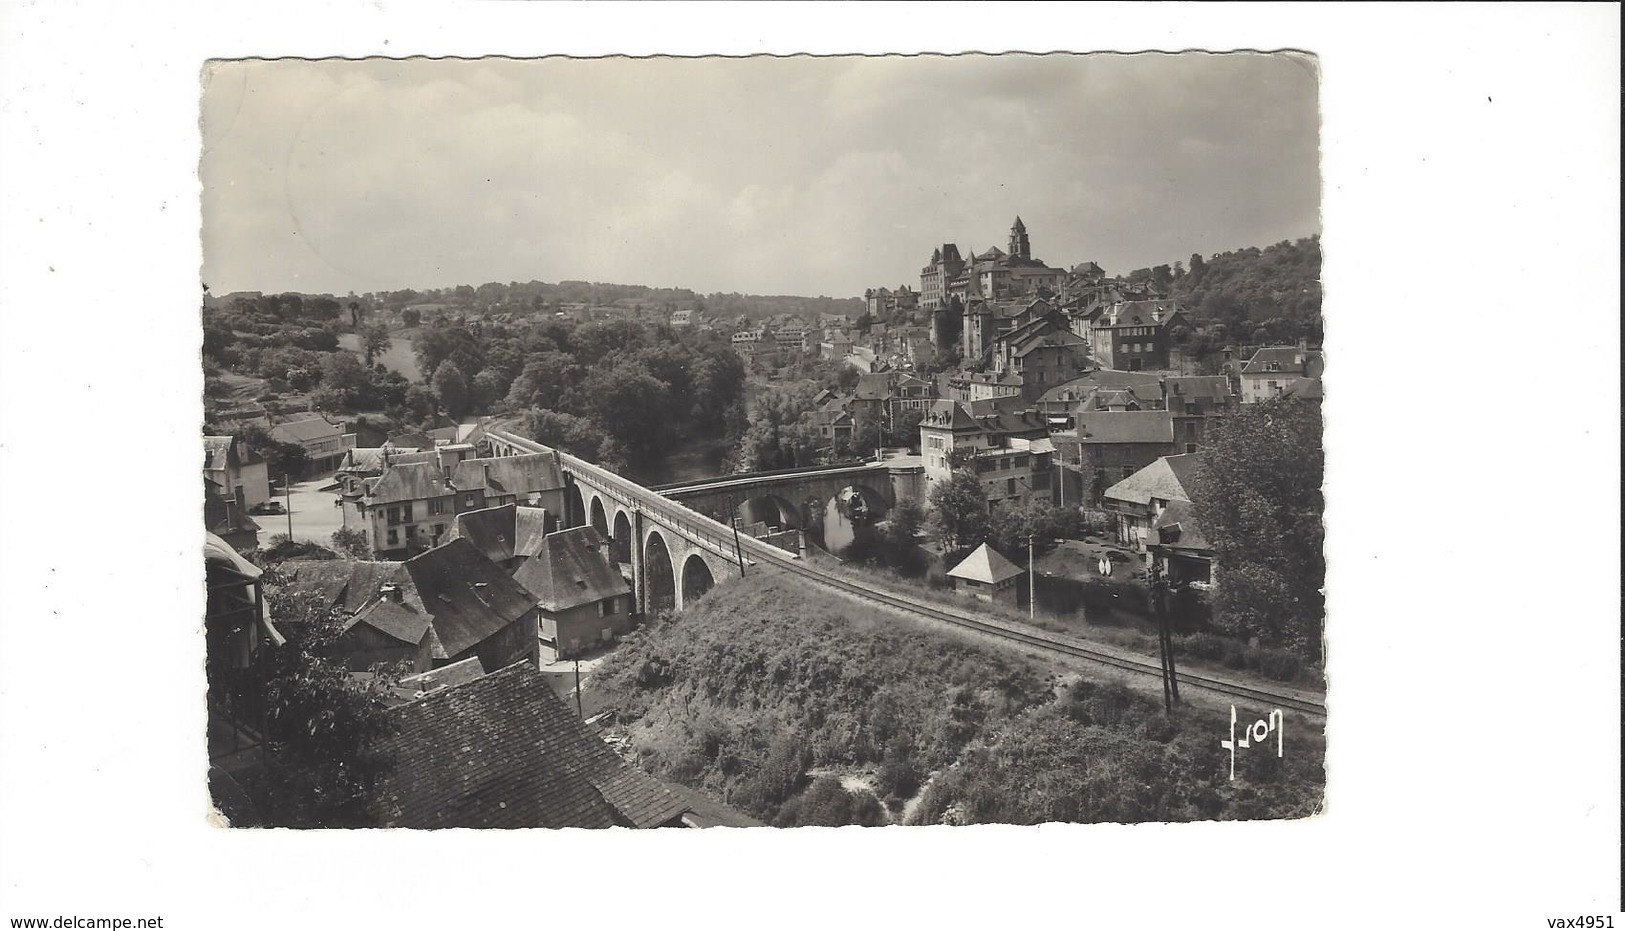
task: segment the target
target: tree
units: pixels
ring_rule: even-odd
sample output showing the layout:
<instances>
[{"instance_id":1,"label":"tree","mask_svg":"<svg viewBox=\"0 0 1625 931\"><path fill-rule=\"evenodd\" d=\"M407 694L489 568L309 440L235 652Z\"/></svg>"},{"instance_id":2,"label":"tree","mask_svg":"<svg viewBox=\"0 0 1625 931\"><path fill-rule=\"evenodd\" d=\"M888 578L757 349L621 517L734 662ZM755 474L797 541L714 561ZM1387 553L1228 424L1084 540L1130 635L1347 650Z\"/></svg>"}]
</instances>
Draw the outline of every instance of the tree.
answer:
<instances>
[{"instance_id":1,"label":"tree","mask_svg":"<svg viewBox=\"0 0 1625 931\"><path fill-rule=\"evenodd\" d=\"M419 311L413 308L406 308L401 313L402 322L406 327L413 328L420 326L421 322L421 315Z\"/></svg>"},{"instance_id":2,"label":"tree","mask_svg":"<svg viewBox=\"0 0 1625 931\"><path fill-rule=\"evenodd\" d=\"M266 807L275 823L295 827L350 827L370 824L371 792L391 763L379 749L379 741L388 735L393 724L383 701L405 670L399 666L379 667L371 679L358 681L333 653L345 620L343 610L328 607L313 595L292 594L273 585L267 592L271 613L287 642L269 651L264 692L273 753L269 754Z\"/></svg>"},{"instance_id":3,"label":"tree","mask_svg":"<svg viewBox=\"0 0 1625 931\"><path fill-rule=\"evenodd\" d=\"M1216 584L1213 602L1215 623L1233 633L1313 657L1320 651L1325 575L1322 484L1324 465L1319 407L1289 396L1246 406L1223 420L1206 438L1202 459L1191 481L1195 517L1215 552Z\"/></svg>"},{"instance_id":4,"label":"tree","mask_svg":"<svg viewBox=\"0 0 1625 931\"><path fill-rule=\"evenodd\" d=\"M565 395L579 380L580 370L571 356L560 351L548 351L531 356L510 386L506 401L513 407L522 409L533 407L556 410L562 406Z\"/></svg>"},{"instance_id":5,"label":"tree","mask_svg":"<svg viewBox=\"0 0 1625 931\"><path fill-rule=\"evenodd\" d=\"M342 528L333 532L331 536L332 548L335 552L347 559L369 559L371 554L365 533L360 529Z\"/></svg>"},{"instance_id":6,"label":"tree","mask_svg":"<svg viewBox=\"0 0 1625 931\"><path fill-rule=\"evenodd\" d=\"M990 533L994 547L1004 553L1024 553L1031 538L1035 555L1042 555L1053 549L1053 541L1066 522L1059 509L1039 501L1029 500L1017 506L1001 508L990 517Z\"/></svg>"},{"instance_id":7,"label":"tree","mask_svg":"<svg viewBox=\"0 0 1625 931\"><path fill-rule=\"evenodd\" d=\"M385 324L378 322L366 326L360 333L365 365L370 368L377 357L387 351L392 346L392 339Z\"/></svg>"},{"instance_id":8,"label":"tree","mask_svg":"<svg viewBox=\"0 0 1625 931\"><path fill-rule=\"evenodd\" d=\"M857 319L854 328L857 332L867 334L871 328L874 322L873 316L866 310Z\"/></svg>"},{"instance_id":9,"label":"tree","mask_svg":"<svg viewBox=\"0 0 1625 931\"><path fill-rule=\"evenodd\" d=\"M990 516L987 502L979 480L974 472L967 468L956 468L947 479L933 488L929 496L930 510L929 525L947 552L953 553L969 549L985 541L990 534Z\"/></svg>"},{"instance_id":10,"label":"tree","mask_svg":"<svg viewBox=\"0 0 1625 931\"><path fill-rule=\"evenodd\" d=\"M540 443L601 464L605 464L602 456L607 438L595 424L587 419L553 410L533 409L526 414L525 434Z\"/></svg>"},{"instance_id":11,"label":"tree","mask_svg":"<svg viewBox=\"0 0 1625 931\"><path fill-rule=\"evenodd\" d=\"M462 371L455 363L448 359L435 368L431 382L436 396L445 414L458 421L468 411L471 399L470 389L467 378Z\"/></svg>"},{"instance_id":12,"label":"tree","mask_svg":"<svg viewBox=\"0 0 1625 931\"><path fill-rule=\"evenodd\" d=\"M757 396L748 417L748 424L741 439L741 457L747 470L758 471L799 466L811 463L814 449L820 444L820 439L809 421L813 408L811 395L805 390L769 388Z\"/></svg>"}]
</instances>

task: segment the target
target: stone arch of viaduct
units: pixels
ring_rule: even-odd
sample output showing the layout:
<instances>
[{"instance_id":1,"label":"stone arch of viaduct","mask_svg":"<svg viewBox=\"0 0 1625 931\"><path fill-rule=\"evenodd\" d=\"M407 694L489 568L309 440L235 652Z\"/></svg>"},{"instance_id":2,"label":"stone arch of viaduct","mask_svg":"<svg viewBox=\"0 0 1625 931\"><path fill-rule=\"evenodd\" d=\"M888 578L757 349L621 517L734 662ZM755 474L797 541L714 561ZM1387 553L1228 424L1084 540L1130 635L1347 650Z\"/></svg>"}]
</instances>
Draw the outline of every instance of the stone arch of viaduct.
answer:
<instances>
[{"instance_id":1,"label":"stone arch of viaduct","mask_svg":"<svg viewBox=\"0 0 1625 931\"><path fill-rule=\"evenodd\" d=\"M741 572L730 530L683 514L684 508L645 507L634 494L584 474L566 471L567 526L592 525L610 542L615 562L631 566L633 590L639 612L648 616L679 610L720 582Z\"/></svg>"}]
</instances>

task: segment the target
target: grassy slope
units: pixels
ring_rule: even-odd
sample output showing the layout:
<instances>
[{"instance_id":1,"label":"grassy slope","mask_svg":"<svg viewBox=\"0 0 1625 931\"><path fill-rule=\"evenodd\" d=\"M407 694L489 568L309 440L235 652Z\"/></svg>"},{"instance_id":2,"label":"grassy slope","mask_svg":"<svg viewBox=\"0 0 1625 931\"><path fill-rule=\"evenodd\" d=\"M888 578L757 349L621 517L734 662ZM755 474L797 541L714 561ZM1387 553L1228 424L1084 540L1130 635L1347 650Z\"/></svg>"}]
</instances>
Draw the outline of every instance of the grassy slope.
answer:
<instances>
[{"instance_id":1,"label":"grassy slope","mask_svg":"<svg viewBox=\"0 0 1625 931\"><path fill-rule=\"evenodd\" d=\"M608 659L591 683L620 714L642 765L661 776L703 789L773 824L878 823L886 819L836 790L831 780L807 781L808 769L874 769L882 795L905 796L933 773L915 817L927 822L1032 822L1297 816L1311 812L1321 798L1323 742L1289 722L1287 758L1238 757L1238 782L1228 782L1228 757L1217 745L1228 729L1228 716L1190 711L1169 723L1154 704L1117 685L1089 683L1059 691L1049 673L1023 660L884 617L855 614L853 603L789 577L761 574L723 586L670 622L637 633Z\"/></svg>"}]
</instances>

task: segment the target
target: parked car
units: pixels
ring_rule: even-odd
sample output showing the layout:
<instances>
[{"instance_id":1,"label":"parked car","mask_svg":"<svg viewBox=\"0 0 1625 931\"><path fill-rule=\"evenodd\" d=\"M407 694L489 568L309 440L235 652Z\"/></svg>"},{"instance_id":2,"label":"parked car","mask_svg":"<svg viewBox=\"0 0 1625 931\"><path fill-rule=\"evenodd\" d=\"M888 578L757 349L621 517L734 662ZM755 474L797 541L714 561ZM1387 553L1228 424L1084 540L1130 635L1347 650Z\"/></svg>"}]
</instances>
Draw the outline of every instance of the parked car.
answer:
<instances>
[{"instance_id":1,"label":"parked car","mask_svg":"<svg viewBox=\"0 0 1625 931\"><path fill-rule=\"evenodd\" d=\"M284 505L280 502L272 500L258 505L250 510L250 513L256 515L279 515L285 513Z\"/></svg>"}]
</instances>

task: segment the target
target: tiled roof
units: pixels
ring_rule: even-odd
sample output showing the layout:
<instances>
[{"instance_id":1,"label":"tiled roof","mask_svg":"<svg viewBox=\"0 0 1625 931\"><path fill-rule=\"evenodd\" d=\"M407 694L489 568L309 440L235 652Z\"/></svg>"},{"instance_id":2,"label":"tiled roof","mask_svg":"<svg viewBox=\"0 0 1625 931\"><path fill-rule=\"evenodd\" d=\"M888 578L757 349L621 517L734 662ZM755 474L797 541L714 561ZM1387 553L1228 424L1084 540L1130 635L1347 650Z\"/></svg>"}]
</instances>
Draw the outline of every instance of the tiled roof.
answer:
<instances>
[{"instance_id":1,"label":"tiled roof","mask_svg":"<svg viewBox=\"0 0 1625 931\"><path fill-rule=\"evenodd\" d=\"M1153 525L1152 543L1189 550L1211 550L1211 544L1207 541L1195 519L1194 505L1186 500L1176 499L1171 501Z\"/></svg>"},{"instance_id":2,"label":"tiled roof","mask_svg":"<svg viewBox=\"0 0 1625 931\"><path fill-rule=\"evenodd\" d=\"M278 441L298 443L341 436L343 432L342 426L329 423L322 418L318 417L274 425L270 431L272 437Z\"/></svg>"},{"instance_id":3,"label":"tiled roof","mask_svg":"<svg viewBox=\"0 0 1625 931\"><path fill-rule=\"evenodd\" d=\"M1208 376L1167 376L1165 390L1168 397L1191 397L1230 398L1233 394L1228 376L1219 375Z\"/></svg>"},{"instance_id":4,"label":"tiled roof","mask_svg":"<svg viewBox=\"0 0 1625 931\"><path fill-rule=\"evenodd\" d=\"M1022 574L1025 571L1016 566L984 542L965 559L947 573L949 577L976 581L988 584L994 584Z\"/></svg>"},{"instance_id":5,"label":"tiled roof","mask_svg":"<svg viewBox=\"0 0 1625 931\"><path fill-rule=\"evenodd\" d=\"M1169 501L1180 500L1190 500L1187 490L1195 468L1199 461L1199 454L1185 454L1176 456L1164 456L1105 490L1104 497L1146 505L1153 497Z\"/></svg>"},{"instance_id":6,"label":"tiled roof","mask_svg":"<svg viewBox=\"0 0 1625 931\"><path fill-rule=\"evenodd\" d=\"M231 436L205 436L203 440L207 458L205 468L209 470L225 470L228 466L228 460L235 438Z\"/></svg>"},{"instance_id":7,"label":"tiled roof","mask_svg":"<svg viewBox=\"0 0 1625 931\"><path fill-rule=\"evenodd\" d=\"M432 615L435 631L449 657L456 657L517 621L534 608L534 599L499 566L484 557L476 547L466 539L457 539L429 550L408 560L404 564L422 603Z\"/></svg>"},{"instance_id":8,"label":"tiled roof","mask_svg":"<svg viewBox=\"0 0 1625 931\"><path fill-rule=\"evenodd\" d=\"M1106 329L1117 327L1146 326L1168 327L1183 315L1172 302L1160 300L1121 301L1107 309L1106 314L1094 322L1094 327Z\"/></svg>"},{"instance_id":9,"label":"tiled roof","mask_svg":"<svg viewBox=\"0 0 1625 931\"><path fill-rule=\"evenodd\" d=\"M409 432L389 436L386 442L389 446L402 450L422 451L427 450L432 451L435 446L433 439L424 432Z\"/></svg>"},{"instance_id":10,"label":"tiled roof","mask_svg":"<svg viewBox=\"0 0 1625 931\"><path fill-rule=\"evenodd\" d=\"M425 694L444 688L449 688L468 683L487 674L477 656L469 658L426 672L404 677L399 680L399 685Z\"/></svg>"},{"instance_id":11,"label":"tiled roof","mask_svg":"<svg viewBox=\"0 0 1625 931\"><path fill-rule=\"evenodd\" d=\"M381 477L371 484L367 492L369 503L375 505L424 500L454 494L456 490L448 485L438 464L433 462L411 462L391 466Z\"/></svg>"},{"instance_id":12,"label":"tiled roof","mask_svg":"<svg viewBox=\"0 0 1625 931\"><path fill-rule=\"evenodd\" d=\"M546 510L542 508L505 504L500 506L465 512L456 516L449 539L466 538L478 548L483 556L502 565L515 556L528 557L537 551L546 532Z\"/></svg>"},{"instance_id":13,"label":"tiled roof","mask_svg":"<svg viewBox=\"0 0 1625 931\"><path fill-rule=\"evenodd\" d=\"M616 812L589 778L579 735L568 724L570 716L537 671L524 663L516 665L456 687L440 690L388 712L396 728L380 742L380 750L393 761L377 785L379 804L375 817L381 826L420 828L610 827L618 823Z\"/></svg>"},{"instance_id":14,"label":"tiled roof","mask_svg":"<svg viewBox=\"0 0 1625 931\"><path fill-rule=\"evenodd\" d=\"M563 474L556 454L547 452L514 456L463 460L453 468L452 485L460 491L483 489L490 495L513 495L522 497L534 493L564 488Z\"/></svg>"},{"instance_id":15,"label":"tiled roof","mask_svg":"<svg viewBox=\"0 0 1625 931\"><path fill-rule=\"evenodd\" d=\"M1140 398L1152 398L1160 400L1162 396L1161 379L1156 373L1123 371L1107 369L1099 369L1084 374L1049 390L1041 398L1041 402L1060 402L1082 400L1092 388L1132 388Z\"/></svg>"},{"instance_id":16,"label":"tiled roof","mask_svg":"<svg viewBox=\"0 0 1625 931\"><path fill-rule=\"evenodd\" d=\"M298 593L312 593L328 606L340 607L347 613L354 613L378 597L381 589L390 584L403 586L404 598L415 601L417 597L403 565L399 562L360 560L317 560L297 559L283 562L279 570L288 580L288 590Z\"/></svg>"},{"instance_id":17,"label":"tiled roof","mask_svg":"<svg viewBox=\"0 0 1625 931\"><path fill-rule=\"evenodd\" d=\"M425 633L430 629L431 620L428 614L411 606L403 600L400 604L388 597L377 597L349 620L344 627L346 631L359 624L364 624L395 640L415 646L423 641Z\"/></svg>"},{"instance_id":18,"label":"tiled roof","mask_svg":"<svg viewBox=\"0 0 1625 931\"><path fill-rule=\"evenodd\" d=\"M1086 444L1131 443L1172 443L1174 438L1172 413L1165 411L1081 411L1077 414L1076 431L1078 438Z\"/></svg>"},{"instance_id":19,"label":"tiled roof","mask_svg":"<svg viewBox=\"0 0 1625 931\"><path fill-rule=\"evenodd\" d=\"M1296 377L1286 384L1280 391L1282 397L1297 397L1309 400L1323 400L1323 395L1321 378L1316 377Z\"/></svg>"},{"instance_id":20,"label":"tiled roof","mask_svg":"<svg viewBox=\"0 0 1625 931\"><path fill-rule=\"evenodd\" d=\"M631 589L605 553L604 540L593 527L583 526L548 534L541 542L541 549L514 572L514 579L534 596L543 610L556 612L630 593Z\"/></svg>"},{"instance_id":21,"label":"tiled roof","mask_svg":"<svg viewBox=\"0 0 1625 931\"><path fill-rule=\"evenodd\" d=\"M1023 357L1031 352L1041 348L1056 347L1065 347L1084 352L1089 345L1087 341L1068 330L1050 330L1052 331L1030 334L1015 344L1013 352L1017 357Z\"/></svg>"},{"instance_id":22,"label":"tiled roof","mask_svg":"<svg viewBox=\"0 0 1625 931\"><path fill-rule=\"evenodd\" d=\"M399 727L382 743L395 765L381 781L381 823L388 826L421 827L651 827L671 823L683 813L687 805L659 782L632 768L580 721L553 692L535 666L520 663L461 685L444 688L390 712Z\"/></svg>"},{"instance_id":23,"label":"tiled roof","mask_svg":"<svg viewBox=\"0 0 1625 931\"><path fill-rule=\"evenodd\" d=\"M892 373L868 373L861 374L855 388L854 398L858 400L884 400L890 396L892 381Z\"/></svg>"},{"instance_id":24,"label":"tiled roof","mask_svg":"<svg viewBox=\"0 0 1625 931\"><path fill-rule=\"evenodd\" d=\"M1320 355L1319 350L1304 350L1292 345L1281 347L1266 347L1258 349L1243 367L1241 374L1267 374L1272 372L1281 373L1303 374L1307 363Z\"/></svg>"}]
</instances>

